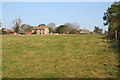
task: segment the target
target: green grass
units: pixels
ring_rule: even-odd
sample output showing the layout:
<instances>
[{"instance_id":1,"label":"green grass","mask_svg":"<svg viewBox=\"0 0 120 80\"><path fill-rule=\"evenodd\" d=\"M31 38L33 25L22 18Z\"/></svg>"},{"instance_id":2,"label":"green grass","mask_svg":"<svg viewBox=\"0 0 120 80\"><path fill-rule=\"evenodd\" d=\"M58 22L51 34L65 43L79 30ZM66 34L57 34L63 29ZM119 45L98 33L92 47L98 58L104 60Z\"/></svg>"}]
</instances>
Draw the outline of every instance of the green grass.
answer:
<instances>
[{"instance_id":1,"label":"green grass","mask_svg":"<svg viewBox=\"0 0 120 80\"><path fill-rule=\"evenodd\" d=\"M103 35L85 35L87 34L74 35L70 34L72 35L6 35L2 36L2 77L5 78L111 78L117 78L118 76L118 67L117 69L118 61L118 55L116 51L117 47L115 48L116 49L111 48L111 43L112 41L101 39L105 36Z\"/></svg>"}]
</instances>

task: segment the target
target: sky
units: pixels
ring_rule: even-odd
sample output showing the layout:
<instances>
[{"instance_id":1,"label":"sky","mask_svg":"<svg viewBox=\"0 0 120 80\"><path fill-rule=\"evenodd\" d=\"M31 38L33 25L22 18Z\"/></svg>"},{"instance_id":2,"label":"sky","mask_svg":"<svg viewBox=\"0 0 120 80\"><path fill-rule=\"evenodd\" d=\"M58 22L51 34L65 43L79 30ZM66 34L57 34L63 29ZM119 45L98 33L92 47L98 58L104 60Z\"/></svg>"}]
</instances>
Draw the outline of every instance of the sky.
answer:
<instances>
[{"instance_id":1,"label":"sky","mask_svg":"<svg viewBox=\"0 0 120 80\"><path fill-rule=\"evenodd\" d=\"M92 31L94 30L94 26L97 26L105 30L107 30L107 27L103 25L103 19L104 13L107 9L113 2L2 2L2 27L11 29L14 24L14 20L20 17L21 17L22 21L22 24L29 24L33 26L38 26L40 24L45 24L47 25L49 23L55 23L57 28L60 25L64 24L68 22L74 23L78 23L80 25L80 29L90 29L88 30Z\"/></svg>"}]
</instances>

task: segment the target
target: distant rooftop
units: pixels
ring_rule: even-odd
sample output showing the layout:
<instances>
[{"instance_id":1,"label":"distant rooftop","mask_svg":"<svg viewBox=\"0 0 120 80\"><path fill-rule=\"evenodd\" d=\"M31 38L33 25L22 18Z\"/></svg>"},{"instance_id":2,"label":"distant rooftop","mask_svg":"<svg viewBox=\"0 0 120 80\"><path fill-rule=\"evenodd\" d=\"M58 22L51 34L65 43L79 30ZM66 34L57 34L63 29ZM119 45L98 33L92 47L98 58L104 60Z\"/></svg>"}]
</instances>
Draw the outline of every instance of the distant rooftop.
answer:
<instances>
[{"instance_id":1,"label":"distant rooftop","mask_svg":"<svg viewBox=\"0 0 120 80\"><path fill-rule=\"evenodd\" d=\"M44 26L37 26L39 27L36 26L31 29L46 29L48 27Z\"/></svg>"}]
</instances>

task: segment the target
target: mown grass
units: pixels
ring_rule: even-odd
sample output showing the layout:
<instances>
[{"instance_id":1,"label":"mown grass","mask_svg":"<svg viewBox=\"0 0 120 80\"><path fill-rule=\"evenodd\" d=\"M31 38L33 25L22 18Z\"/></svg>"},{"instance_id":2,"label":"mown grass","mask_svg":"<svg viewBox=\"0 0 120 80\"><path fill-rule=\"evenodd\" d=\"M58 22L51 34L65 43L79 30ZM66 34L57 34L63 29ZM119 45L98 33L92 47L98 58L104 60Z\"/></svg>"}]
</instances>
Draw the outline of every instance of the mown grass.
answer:
<instances>
[{"instance_id":1,"label":"mown grass","mask_svg":"<svg viewBox=\"0 0 120 80\"><path fill-rule=\"evenodd\" d=\"M116 51L117 47L117 46L113 46L116 47L115 49L114 49L110 47L111 45L111 41L103 39L104 35L85 35L87 34L74 35L70 34L72 35L6 35L2 36L2 77L5 78L111 78L117 78L118 76L118 67L117 69L118 63L118 55Z\"/></svg>"}]
</instances>

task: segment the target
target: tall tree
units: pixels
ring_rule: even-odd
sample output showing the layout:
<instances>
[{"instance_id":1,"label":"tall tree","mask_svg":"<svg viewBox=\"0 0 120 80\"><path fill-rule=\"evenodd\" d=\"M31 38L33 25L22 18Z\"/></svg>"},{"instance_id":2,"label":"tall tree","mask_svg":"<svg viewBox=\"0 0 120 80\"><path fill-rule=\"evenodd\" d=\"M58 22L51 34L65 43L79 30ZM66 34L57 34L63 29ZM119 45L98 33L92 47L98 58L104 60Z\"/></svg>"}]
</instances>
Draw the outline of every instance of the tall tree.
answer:
<instances>
[{"instance_id":1,"label":"tall tree","mask_svg":"<svg viewBox=\"0 0 120 80\"><path fill-rule=\"evenodd\" d=\"M76 33L80 27L81 26L77 23L68 23L70 22L64 24L69 27L67 28L69 29L71 34L76 34Z\"/></svg>"},{"instance_id":2,"label":"tall tree","mask_svg":"<svg viewBox=\"0 0 120 80\"><path fill-rule=\"evenodd\" d=\"M117 36L119 36L120 39L120 34L118 35L118 34L120 31L120 1L118 2L114 2L107 10L105 14L104 12L104 16L103 19L107 22L103 24L106 25L110 26L109 27L108 29L109 31L109 36L110 38L114 38L114 35L117 40Z\"/></svg>"},{"instance_id":3,"label":"tall tree","mask_svg":"<svg viewBox=\"0 0 120 80\"><path fill-rule=\"evenodd\" d=\"M17 34L20 30L21 26L21 21L22 23L21 18L17 18L15 21L15 23L13 27L14 30Z\"/></svg>"},{"instance_id":4,"label":"tall tree","mask_svg":"<svg viewBox=\"0 0 120 80\"><path fill-rule=\"evenodd\" d=\"M55 23L50 23L46 26L50 28L54 28L56 26Z\"/></svg>"},{"instance_id":5,"label":"tall tree","mask_svg":"<svg viewBox=\"0 0 120 80\"><path fill-rule=\"evenodd\" d=\"M49 33L52 33L53 32L53 28L52 27L48 27L49 31Z\"/></svg>"},{"instance_id":6,"label":"tall tree","mask_svg":"<svg viewBox=\"0 0 120 80\"><path fill-rule=\"evenodd\" d=\"M55 23L50 23L46 26L50 29L49 30L50 33L53 32L54 27L56 26Z\"/></svg>"},{"instance_id":7,"label":"tall tree","mask_svg":"<svg viewBox=\"0 0 120 80\"><path fill-rule=\"evenodd\" d=\"M52 31L54 33L58 32L57 31L57 28L59 27L55 27Z\"/></svg>"},{"instance_id":8,"label":"tall tree","mask_svg":"<svg viewBox=\"0 0 120 80\"><path fill-rule=\"evenodd\" d=\"M42 26L47 26L45 24L41 24L37 27Z\"/></svg>"},{"instance_id":9,"label":"tall tree","mask_svg":"<svg viewBox=\"0 0 120 80\"><path fill-rule=\"evenodd\" d=\"M31 32L31 28L33 27L27 24L23 24L22 26L21 24L21 31L26 32Z\"/></svg>"},{"instance_id":10,"label":"tall tree","mask_svg":"<svg viewBox=\"0 0 120 80\"><path fill-rule=\"evenodd\" d=\"M105 27L107 24L109 26L108 30L111 31L115 31L116 30L120 31L119 28L120 30L119 25L120 27L120 1L118 2L114 2L111 6L111 8L110 6L104 14L104 15L103 19L107 22L104 23Z\"/></svg>"},{"instance_id":11,"label":"tall tree","mask_svg":"<svg viewBox=\"0 0 120 80\"><path fill-rule=\"evenodd\" d=\"M70 30L75 29L79 29L80 27L81 26L77 23L68 23L70 22L64 24L67 25Z\"/></svg>"},{"instance_id":12,"label":"tall tree","mask_svg":"<svg viewBox=\"0 0 120 80\"><path fill-rule=\"evenodd\" d=\"M61 25L57 28L57 32L61 34L65 33L64 34L70 33L69 32L69 30L68 26L64 25Z\"/></svg>"}]
</instances>

